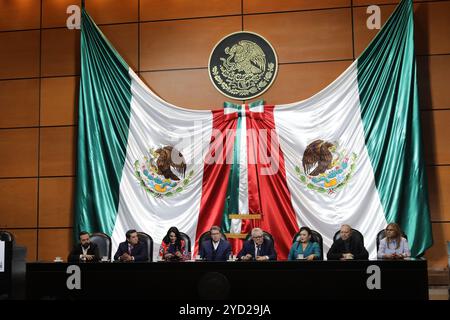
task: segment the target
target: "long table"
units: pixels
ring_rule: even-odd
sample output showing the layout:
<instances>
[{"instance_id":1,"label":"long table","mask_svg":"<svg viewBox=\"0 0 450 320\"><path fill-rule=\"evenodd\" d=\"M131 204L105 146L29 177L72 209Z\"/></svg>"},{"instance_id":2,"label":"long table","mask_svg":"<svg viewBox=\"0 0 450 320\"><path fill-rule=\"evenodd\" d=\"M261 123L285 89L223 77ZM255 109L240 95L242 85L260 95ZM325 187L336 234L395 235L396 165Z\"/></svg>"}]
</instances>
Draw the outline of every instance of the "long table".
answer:
<instances>
[{"instance_id":1,"label":"long table","mask_svg":"<svg viewBox=\"0 0 450 320\"><path fill-rule=\"evenodd\" d=\"M165 262L143 263L85 263L76 265L65 263L27 263L26 274L27 298L32 299L149 299L156 300L241 299L250 300L297 299L428 299L427 261L411 259L402 261L369 260L361 261L292 261L242 262Z\"/></svg>"}]
</instances>

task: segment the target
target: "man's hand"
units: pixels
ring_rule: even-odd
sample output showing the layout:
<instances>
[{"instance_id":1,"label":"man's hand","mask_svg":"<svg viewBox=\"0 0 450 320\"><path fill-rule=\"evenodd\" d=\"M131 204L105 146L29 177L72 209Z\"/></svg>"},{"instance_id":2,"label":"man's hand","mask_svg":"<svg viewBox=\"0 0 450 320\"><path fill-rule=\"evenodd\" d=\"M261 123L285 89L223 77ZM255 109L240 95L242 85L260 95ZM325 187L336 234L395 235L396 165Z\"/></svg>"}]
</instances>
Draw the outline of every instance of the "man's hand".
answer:
<instances>
[{"instance_id":1,"label":"man's hand","mask_svg":"<svg viewBox=\"0 0 450 320\"><path fill-rule=\"evenodd\" d=\"M266 256L257 256L256 259L258 261L265 261L270 259Z\"/></svg>"},{"instance_id":2,"label":"man's hand","mask_svg":"<svg viewBox=\"0 0 450 320\"><path fill-rule=\"evenodd\" d=\"M121 261L123 261L127 262L132 260L131 256L127 253L124 253L120 258Z\"/></svg>"},{"instance_id":3,"label":"man's hand","mask_svg":"<svg viewBox=\"0 0 450 320\"><path fill-rule=\"evenodd\" d=\"M94 259L95 256L93 255L86 255L86 259L90 261Z\"/></svg>"},{"instance_id":4,"label":"man's hand","mask_svg":"<svg viewBox=\"0 0 450 320\"><path fill-rule=\"evenodd\" d=\"M241 257L241 260L247 261L252 259L252 255L250 254L246 254L246 255Z\"/></svg>"}]
</instances>

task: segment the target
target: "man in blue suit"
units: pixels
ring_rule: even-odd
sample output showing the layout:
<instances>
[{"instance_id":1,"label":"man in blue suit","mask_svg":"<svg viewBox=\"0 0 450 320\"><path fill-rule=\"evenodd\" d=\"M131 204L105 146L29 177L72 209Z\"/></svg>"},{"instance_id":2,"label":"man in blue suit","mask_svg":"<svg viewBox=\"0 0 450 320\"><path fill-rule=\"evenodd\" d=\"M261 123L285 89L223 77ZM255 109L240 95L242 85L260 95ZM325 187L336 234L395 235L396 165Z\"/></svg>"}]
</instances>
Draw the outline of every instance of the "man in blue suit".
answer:
<instances>
[{"instance_id":1,"label":"man in blue suit","mask_svg":"<svg viewBox=\"0 0 450 320\"><path fill-rule=\"evenodd\" d=\"M138 235L136 230L128 230L126 233L126 241L119 244L117 251L114 256L114 260L124 262L137 262L148 261L148 256L146 247L143 243L139 241Z\"/></svg>"},{"instance_id":2,"label":"man in blue suit","mask_svg":"<svg viewBox=\"0 0 450 320\"><path fill-rule=\"evenodd\" d=\"M244 245L242 249L239 253L237 257L240 260L244 261L255 260L260 261L273 260L277 260L277 255L274 246L273 242L269 242L264 240L263 233L262 229L258 228L253 228L251 232L252 239L244 243Z\"/></svg>"},{"instance_id":3,"label":"man in blue suit","mask_svg":"<svg viewBox=\"0 0 450 320\"><path fill-rule=\"evenodd\" d=\"M231 253L231 247L230 243L226 240L221 239L221 231L220 227L216 226L212 226L210 230L211 239L203 241L200 245L200 255L203 260L210 261L227 261Z\"/></svg>"}]
</instances>

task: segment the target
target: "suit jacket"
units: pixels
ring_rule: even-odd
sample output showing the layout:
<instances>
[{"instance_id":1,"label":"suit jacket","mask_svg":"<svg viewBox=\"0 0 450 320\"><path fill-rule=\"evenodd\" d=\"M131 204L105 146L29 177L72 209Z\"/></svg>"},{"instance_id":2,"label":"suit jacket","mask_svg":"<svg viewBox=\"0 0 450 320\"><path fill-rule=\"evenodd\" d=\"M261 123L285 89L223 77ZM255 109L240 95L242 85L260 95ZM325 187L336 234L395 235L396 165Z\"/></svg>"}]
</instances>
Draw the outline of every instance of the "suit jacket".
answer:
<instances>
[{"instance_id":1,"label":"suit jacket","mask_svg":"<svg viewBox=\"0 0 450 320\"><path fill-rule=\"evenodd\" d=\"M134 261L137 262L148 261L148 255L146 246L140 240L131 250L131 256L134 257ZM128 242L126 241L121 243L120 243L118 248L117 251L114 256L114 260L119 260L119 257L123 255L124 253L128 253Z\"/></svg>"},{"instance_id":2,"label":"suit jacket","mask_svg":"<svg viewBox=\"0 0 450 320\"><path fill-rule=\"evenodd\" d=\"M359 238L352 236L349 239L349 250L346 250L344 241L341 238L335 241L328 252L327 255L328 260L340 260L343 253L349 253L353 254L355 260L367 260L369 255L367 250L365 249L364 244Z\"/></svg>"},{"instance_id":3,"label":"suit jacket","mask_svg":"<svg viewBox=\"0 0 450 320\"><path fill-rule=\"evenodd\" d=\"M288 260L296 260L298 255L299 254L303 254L305 259L309 256L313 254L315 255L315 259L321 259L321 253L319 244L317 242L313 242L309 241L304 251L302 245L299 241L297 241L292 244L288 257Z\"/></svg>"},{"instance_id":4,"label":"suit jacket","mask_svg":"<svg viewBox=\"0 0 450 320\"><path fill-rule=\"evenodd\" d=\"M67 259L69 263L76 263L80 262L80 255L84 254L82 249L81 244L76 244L73 248L69 254L68 259ZM98 247L95 243L91 242L90 245L89 249L87 250L87 254L90 255L94 255L94 259L92 260L88 260L85 262L97 262L100 260L100 256Z\"/></svg>"},{"instance_id":5,"label":"suit jacket","mask_svg":"<svg viewBox=\"0 0 450 320\"><path fill-rule=\"evenodd\" d=\"M214 250L212 240L206 240L201 243L200 251L200 255L202 259L209 261L227 261L231 253L231 246L229 242L225 240L221 239L220 238L219 244L216 250Z\"/></svg>"},{"instance_id":6,"label":"suit jacket","mask_svg":"<svg viewBox=\"0 0 450 320\"><path fill-rule=\"evenodd\" d=\"M277 260L277 256L276 252L274 248L273 242L270 243L265 240L264 240L261 246L261 251L260 255L263 256L268 256L270 261L271 260ZM252 255L252 256L255 261L255 244L253 240L250 240L245 242L243 247L242 249L239 253L237 257L239 259L243 256L247 255L248 254Z\"/></svg>"}]
</instances>

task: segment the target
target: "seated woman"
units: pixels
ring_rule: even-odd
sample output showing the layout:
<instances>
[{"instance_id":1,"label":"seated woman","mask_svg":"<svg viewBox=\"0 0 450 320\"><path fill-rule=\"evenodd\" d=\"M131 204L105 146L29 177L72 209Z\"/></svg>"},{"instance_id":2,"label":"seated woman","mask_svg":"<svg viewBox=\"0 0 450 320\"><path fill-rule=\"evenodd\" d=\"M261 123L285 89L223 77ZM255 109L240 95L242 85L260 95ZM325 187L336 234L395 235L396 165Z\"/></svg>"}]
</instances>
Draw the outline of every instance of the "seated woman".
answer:
<instances>
[{"instance_id":1,"label":"seated woman","mask_svg":"<svg viewBox=\"0 0 450 320\"><path fill-rule=\"evenodd\" d=\"M410 250L406 239L400 235L402 235L401 229L398 224L394 223L389 223L385 230L386 237L381 240L379 246L377 257L380 259L402 259L410 256Z\"/></svg>"},{"instance_id":2,"label":"seated woman","mask_svg":"<svg viewBox=\"0 0 450 320\"><path fill-rule=\"evenodd\" d=\"M307 227L301 227L300 230L300 236L299 240L294 243L291 248L288 256L288 260L296 260L299 254L303 256L307 260L312 260L321 258L320 248L318 242L311 242L311 229Z\"/></svg>"},{"instance_id":3,"label":"seated woman","mask_svg":"<svg viewBox=\"0 0 450 320\"><path fill-rule=\"evenodd\" d=\"M159 251L159 256L161 260L168 261L184 261L190 259L190 253L186 251L186 246L185 241L181 239L179 230L175 227L171 227L168 231L161 244Z\"/></svg>"}]
</instances>

